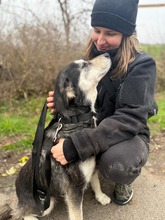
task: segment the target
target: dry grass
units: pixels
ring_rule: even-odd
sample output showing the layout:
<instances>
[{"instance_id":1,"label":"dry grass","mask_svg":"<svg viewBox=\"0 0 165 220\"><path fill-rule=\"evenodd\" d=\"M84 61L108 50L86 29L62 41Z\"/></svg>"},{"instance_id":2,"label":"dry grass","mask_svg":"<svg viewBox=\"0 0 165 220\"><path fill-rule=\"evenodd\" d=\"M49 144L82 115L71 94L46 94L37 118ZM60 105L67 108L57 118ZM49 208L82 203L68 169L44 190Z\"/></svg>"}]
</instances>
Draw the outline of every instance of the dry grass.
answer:
<instances>
[{"instance_id":1,"label":"dry grass","mask_svg":"<svg viewBox=\"0 0 165 220\"><path fill-rule=\"evenodd\" d=\"M17 29L14 36L9 34L6 38L0 38L0 46L1 50L0 55L0 78L1 82L0 87L0 100L11 99L18 99L23 97L26 99L30 96L36 95L40 96L46 93L53 88L54 79L55 79L58 72L61 68L72 60L76 58L80 57L81 47L73 43L70 47L66 49L65 41L63 35L55 28L53 24L49 23L44 24L36 27L35 26L25 25Z\"/></svg>"},{"instance_id":2,"label":"dry grass","mask_svg":"<svg viewBox=\"0 0 165 220\"><path fill-rule=\"evenodd\" d=\"M70 45L66 46L66 42L64 34L60 32L59 27L54 24L49 22L36 25L32 24L33 25L28 24L17 27L14 33L10 33L5 37L0 36L0 49L1 47L0 56L0 101L9 101L13 99L19 99L23 98L27 100L31 96L35 96L40 97L47 94L54 86L54 80L60 69L72 60L79 58L81 53L84 42L78 43L71 42ZM143 48L156 59L157 65L157 80L156 91L160 92L164 91L165 85L165 79L164 75L165 69L165 59L164 46L160 47L160 44L159 47L149 46Z\"/></svg>"}]
</instances>

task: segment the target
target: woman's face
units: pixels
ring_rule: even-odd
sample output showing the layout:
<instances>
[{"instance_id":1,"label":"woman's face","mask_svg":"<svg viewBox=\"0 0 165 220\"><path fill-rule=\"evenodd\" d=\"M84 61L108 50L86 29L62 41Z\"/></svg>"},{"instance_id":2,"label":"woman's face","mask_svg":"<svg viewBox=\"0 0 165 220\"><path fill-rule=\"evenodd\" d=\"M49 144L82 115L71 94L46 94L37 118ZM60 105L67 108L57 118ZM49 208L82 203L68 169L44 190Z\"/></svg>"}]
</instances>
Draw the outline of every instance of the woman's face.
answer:
<instances>
[{"instance_id":1,"label":"woman's face","mask_svg":"<svg viewBox=\"0 0 165 220\"><path fill-rule=\"evenodd\" d=\"M91 34L91 38L96 47L98 51L104 51L116 49L120 46L122 39L123 34L119 33L121 32L114 31L114 30L102 27L93 27L92 33Z\"/></svg>"}]
</instances>

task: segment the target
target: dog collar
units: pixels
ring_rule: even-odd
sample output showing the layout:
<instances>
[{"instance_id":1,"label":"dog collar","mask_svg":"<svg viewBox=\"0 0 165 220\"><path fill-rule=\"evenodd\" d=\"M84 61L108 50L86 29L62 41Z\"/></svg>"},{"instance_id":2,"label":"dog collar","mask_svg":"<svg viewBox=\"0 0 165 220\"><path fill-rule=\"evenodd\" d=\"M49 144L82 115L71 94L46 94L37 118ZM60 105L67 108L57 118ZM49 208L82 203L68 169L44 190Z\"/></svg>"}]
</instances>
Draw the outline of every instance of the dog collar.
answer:
<instances>
[{"instance_id":1,"label":"dog collar","mask_svg":"<svg viewBox=\"0 0 165 220\"><path fill-rule=\"evenodd\" d=\"M73 124L82 122L92 119L92 118L94 115L94 113L90 111L91 112L83 113L85 114L80 114L70 115L69 117L65 117L61 116L61 122L65 124L67 123L68 124L73 123Z\"/></svg>"}]
</instances>

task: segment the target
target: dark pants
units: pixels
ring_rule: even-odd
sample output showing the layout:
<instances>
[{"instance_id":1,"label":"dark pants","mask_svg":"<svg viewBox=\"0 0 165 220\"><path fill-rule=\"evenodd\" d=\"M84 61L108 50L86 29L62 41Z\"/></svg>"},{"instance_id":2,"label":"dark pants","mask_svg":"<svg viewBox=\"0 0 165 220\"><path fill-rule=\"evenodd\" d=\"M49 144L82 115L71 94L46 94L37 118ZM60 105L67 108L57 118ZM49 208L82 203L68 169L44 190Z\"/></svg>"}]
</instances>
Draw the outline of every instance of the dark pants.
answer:
<instances>
[{"instance_id":1,"label":"dark pants","mask_svg":"<svg viewBox=\"0 0 165 220\"><path fill-rule=\"evenodd\" d=\"M141 169L147 161L149 153L149 145L138 136L136 136L131 139L128 140L121 143L119 143L111 147L99 157L98 161L98 167L101 174L106 178L111 180L116 183L126 184L130 184L138 177L141 172Z\"/></svg>"}]
</instances>

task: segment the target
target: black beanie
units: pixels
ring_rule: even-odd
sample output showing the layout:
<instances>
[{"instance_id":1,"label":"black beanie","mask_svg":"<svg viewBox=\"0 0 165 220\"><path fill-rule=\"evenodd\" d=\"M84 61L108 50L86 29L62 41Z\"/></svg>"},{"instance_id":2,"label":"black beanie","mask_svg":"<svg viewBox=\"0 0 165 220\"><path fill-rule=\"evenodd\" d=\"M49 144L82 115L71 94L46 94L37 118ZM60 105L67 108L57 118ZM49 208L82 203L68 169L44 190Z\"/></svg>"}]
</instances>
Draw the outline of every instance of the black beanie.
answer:
<instances>
[{"instance_id":1,"label":"black beanie","mask_svg":"<svg viewBox=\"0 0 165 220\"><path fill-rule=\"evenodd\" d=\"M136 25L136 20L139 0L96 0L94 4L91 16L91 25L92 27L96 26L103 27L117 31L124 34L128 36L132 35L135 29Z\"/></svg>"}]
</instances>

